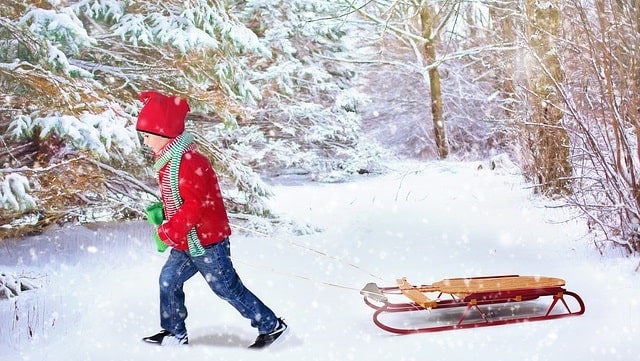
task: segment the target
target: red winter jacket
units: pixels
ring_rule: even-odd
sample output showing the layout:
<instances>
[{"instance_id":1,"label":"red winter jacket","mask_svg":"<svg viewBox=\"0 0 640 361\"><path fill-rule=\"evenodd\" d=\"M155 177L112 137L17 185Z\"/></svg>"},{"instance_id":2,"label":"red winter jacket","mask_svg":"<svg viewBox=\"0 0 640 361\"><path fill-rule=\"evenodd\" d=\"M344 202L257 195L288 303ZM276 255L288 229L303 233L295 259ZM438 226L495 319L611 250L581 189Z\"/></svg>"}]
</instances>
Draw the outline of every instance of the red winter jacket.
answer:
<instances>
[{"instance_id":1,"label":"red winter jacket","mask_svg":"<svg viewBox=\"0 0 640 361\"><path fill-rule=\"evenodd\" d=\"M203 246L220 242L231 234L227 213L224 204L216 174L211 164L207 158L196 150L190 150L183 154L179 170L179 191L183 204L175 209L171 209L171 190L167 187L163 187L165 177L169 178L169 162L159 172L159 182L165 214L167 221L158 228L158 235L163 242L179 250L188 251L187 234L195 225L198 238Z\"/></svg>"}]
</instances>

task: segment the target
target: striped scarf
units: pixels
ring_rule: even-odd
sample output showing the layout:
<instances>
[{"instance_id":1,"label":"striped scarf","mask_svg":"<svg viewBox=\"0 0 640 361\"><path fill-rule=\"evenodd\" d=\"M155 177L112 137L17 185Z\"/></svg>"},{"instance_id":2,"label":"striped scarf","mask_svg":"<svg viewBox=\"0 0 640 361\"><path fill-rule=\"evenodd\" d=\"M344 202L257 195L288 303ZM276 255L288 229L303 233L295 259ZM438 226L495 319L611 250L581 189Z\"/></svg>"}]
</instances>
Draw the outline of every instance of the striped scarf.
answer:
<instances>
[{"instance_id":1,"label":"striped scarf","mask_svg":"<svg viewBox=\"0 0 640 361\"><path fill-rule=\"evenodd\" d=\"M161 185L161 191L163 195L167 195L165 211L167 212L167 219L171 218L176 212L183 202L179 192L179 168L183 154L196 148L194 141L194 136L184 131L183 133L166 146L153 166L155 171L159 174L160 170L169 162L169 176L164 178ZM201 256L205 252L198 238L195 226L187 234L188 247L191 256ZM170 192L166 192L167 188Z\"/></svg>"}]
</instances>

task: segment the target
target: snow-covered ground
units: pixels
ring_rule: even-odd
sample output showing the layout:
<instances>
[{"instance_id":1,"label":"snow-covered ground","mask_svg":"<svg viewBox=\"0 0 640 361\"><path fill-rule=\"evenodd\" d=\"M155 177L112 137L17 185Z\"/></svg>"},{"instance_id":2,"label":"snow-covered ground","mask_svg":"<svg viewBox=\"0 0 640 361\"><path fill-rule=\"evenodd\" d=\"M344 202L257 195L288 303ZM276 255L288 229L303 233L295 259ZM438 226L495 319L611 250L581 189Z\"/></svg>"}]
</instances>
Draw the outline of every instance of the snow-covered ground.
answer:
<instances>
[{"instance_id":1,"label":"snow-covered ground","mask_svg":"<svg viewBox=\"0 0 640 361\"><path fill-rule=\"evenodd\" d=\"M39 276L42 289L23 292L19 297L0 301L0 360L184 360L497 360L634 360L640 352L640 280L634 271L638 261L612 255L602 258L596 253L579 222L558 223L571 217L563 209L545 207L545 203L532 196L520 176L501 171L477 170L473 163L436 162L396 165L394 171L383 176L364 176L353 182L338 184L299 183L274 184L273 209L290 221L276 228L264 227L269 236L237 230L232 237L232 252L237 270L249 288L289 322L290 330L285 339L266 351L253 351L245 348L257 336L249 323L211 292L198 275L186 284L190 347L163 348L145 344L139 339L159 330L158 314L157 277L166 255L155 252L150 227L144 222L109 224L88 228L62 228L34 238L0 242L0 271ZM503 274L542 275L566 279L567 288L580 294L586 303L585 315L548 321L434 333L399 336L378 329L371 321L372 311L362 301L358 291L368 282L392 286L395 279L403 276L413 283L431 283L446 278ZM313 233L300 232L306 224L323 230Z\"/></svg>"}]
</instances>

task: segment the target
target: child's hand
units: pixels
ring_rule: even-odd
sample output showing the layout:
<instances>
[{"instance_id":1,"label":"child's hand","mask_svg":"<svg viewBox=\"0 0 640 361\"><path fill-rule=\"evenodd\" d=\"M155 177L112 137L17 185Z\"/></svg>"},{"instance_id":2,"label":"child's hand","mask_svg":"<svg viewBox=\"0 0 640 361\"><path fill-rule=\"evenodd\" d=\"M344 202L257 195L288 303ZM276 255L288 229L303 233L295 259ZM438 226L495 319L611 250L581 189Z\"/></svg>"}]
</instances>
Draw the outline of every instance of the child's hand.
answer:
<instances>
[{"instance_id":1,"label":"child's hand","mask_svg":"<svg viewBox=\"0 0 640 361\"><path fill-rule=\"evenodd\" d=\"M155 226L159 226L163 223L164 219L164 215L162 202L156 202L147 207L145 210L147 217L148 222Z\"/></svg>"},{"instance_id":2,"label":"child's hand","mask_svg":"<svg viewBox=\"0 0 640 361\"><path fill-rule=\"evenodd\" d=\"M153 237L157 247L157 251L162 253L163 252L168 248L168 245L161 240L157 232L153 232Z\"/></svg>"}]
</instances>

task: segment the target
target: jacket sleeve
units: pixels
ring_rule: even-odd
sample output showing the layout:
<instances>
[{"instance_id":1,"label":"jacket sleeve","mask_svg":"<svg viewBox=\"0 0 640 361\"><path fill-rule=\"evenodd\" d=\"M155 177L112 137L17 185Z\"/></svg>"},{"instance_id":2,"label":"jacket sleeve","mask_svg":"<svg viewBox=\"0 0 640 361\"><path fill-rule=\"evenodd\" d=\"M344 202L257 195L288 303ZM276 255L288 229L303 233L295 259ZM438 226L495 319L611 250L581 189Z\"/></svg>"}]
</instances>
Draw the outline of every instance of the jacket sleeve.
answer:
<instances>
[{"instance_id":1,"label":"jacket sleeve","mask_svg":"<svg viewBox=\"0 0 640 361\"><path fill-rule=\"evenodd\" d=\"M182 199L182 204L177 209L175 214L158 228L158 234L161 240L168 244L186 247L186 237L189 231L201 221L206 200L207 189L211 181L211 174L212 170L209 161L203 157L183 157L179 171L179 192Z\"/></svg>"}]
</instances>

